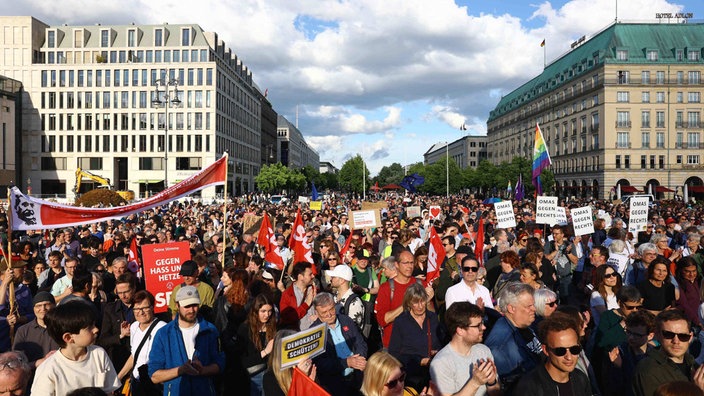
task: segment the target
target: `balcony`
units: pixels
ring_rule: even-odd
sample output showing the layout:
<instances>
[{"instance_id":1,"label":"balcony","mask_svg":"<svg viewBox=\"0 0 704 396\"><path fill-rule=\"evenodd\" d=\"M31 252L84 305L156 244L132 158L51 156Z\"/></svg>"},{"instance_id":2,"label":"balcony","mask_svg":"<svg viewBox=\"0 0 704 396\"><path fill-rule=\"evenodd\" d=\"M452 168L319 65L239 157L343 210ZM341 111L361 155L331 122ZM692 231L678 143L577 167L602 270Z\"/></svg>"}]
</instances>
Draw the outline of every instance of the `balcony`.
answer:
<instances>
[{"instance_id":1,"label":"balcony","mask_svg":"<svg viewBox=\"0 0 704 396\"><path fill-rule=\"evenodd\" d=\"M620 128L631 128L631 121L616 121L615 123L615 127Z\"/></svg>"},{"instance_id":2,"label":"balcony","mask_svg":"<svg viewBox=\"0 0 704 396\"><path fill-rule=\"evenodd\" d=\"M650 122L648 121L642 121L641 126L643 128L650 128Z\"/></svg>"},{"instance_id":3,"label":"balcony","mask_svg":"<svg viewBox=\"0 0 704 396\"><path fill-rule=\"evenodd\" d=\"M665 127L665 123L664 121L660 121L656 123L656 128L663 128Z\"/></svg>"},{"instance_id":4,"label":"balcony","mask_svg":"<svg viewBox=\"0 0 704 396\"><path fill-rule=\"evenodd\" d=\"M616 142L615 144L615 148L618 149L630 149L631 147L631 142Z\"/></svg>"},{"instance_id":5,"label":"balcony","mask_svg":"<svg viewBox=\"0 0 704 396\"><path fill-rule=\"evenodd\" d=\"M581 134L586 134L587 130L587 129L586 127L582 127L581 130Z\"/></svg>"}]
</instances>

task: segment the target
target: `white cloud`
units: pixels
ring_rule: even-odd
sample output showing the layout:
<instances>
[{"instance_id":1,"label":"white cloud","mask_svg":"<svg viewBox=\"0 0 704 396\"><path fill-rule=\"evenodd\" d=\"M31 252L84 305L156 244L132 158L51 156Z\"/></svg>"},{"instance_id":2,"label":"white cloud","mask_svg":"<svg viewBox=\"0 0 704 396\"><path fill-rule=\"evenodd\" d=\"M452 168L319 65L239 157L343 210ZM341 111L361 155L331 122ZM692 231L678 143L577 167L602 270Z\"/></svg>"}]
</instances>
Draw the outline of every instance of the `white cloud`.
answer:
<instances>
[{"instance_id":1,"label":"white cloud","mask_svg":"<svg viewBox=\"0 0 704 396\"><path fill-rule=\"evenodd\" d=\"M466 117L456 111L457 109L449 107L436 105L432 109L432 113L430 116L434 117L442 121L448 125L453 128L459 128L466 123Z\"/></svg>"},{"instance_id":2,"label":"white cloud","mask_svg":"<svg viewBox=\"0 0 704 396\"><path fill-rule=\"evenodd\" d=\"M389 106L378 110L387 113L384 119L378 120L369 119L364 114L352 112L354 110L341 106L320 106L307 112L307 114L322 124L327 125L328 130L334 130L341 133L363 134L386 133L400 125L401 121L401 109L397 107Z\"/></svg>"}]
</instances>

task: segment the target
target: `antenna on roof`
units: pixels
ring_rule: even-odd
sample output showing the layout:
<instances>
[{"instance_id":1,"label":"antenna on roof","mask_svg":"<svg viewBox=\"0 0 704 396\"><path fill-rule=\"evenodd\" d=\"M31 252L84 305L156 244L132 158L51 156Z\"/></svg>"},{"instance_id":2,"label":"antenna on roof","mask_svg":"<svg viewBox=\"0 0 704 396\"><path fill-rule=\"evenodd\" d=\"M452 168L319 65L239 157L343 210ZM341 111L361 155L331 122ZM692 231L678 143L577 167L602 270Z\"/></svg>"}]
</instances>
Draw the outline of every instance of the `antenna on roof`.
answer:
<instances>
[{"instance_id":1,"label":"antenna on roof","mask_svg":"<svg viewBox=\"0 0 704 396\"><path fill-rule=\"evenodd\" d=\"M618 23L618 0L615 0L615 23Z\"/></svg>"}]
</instances>

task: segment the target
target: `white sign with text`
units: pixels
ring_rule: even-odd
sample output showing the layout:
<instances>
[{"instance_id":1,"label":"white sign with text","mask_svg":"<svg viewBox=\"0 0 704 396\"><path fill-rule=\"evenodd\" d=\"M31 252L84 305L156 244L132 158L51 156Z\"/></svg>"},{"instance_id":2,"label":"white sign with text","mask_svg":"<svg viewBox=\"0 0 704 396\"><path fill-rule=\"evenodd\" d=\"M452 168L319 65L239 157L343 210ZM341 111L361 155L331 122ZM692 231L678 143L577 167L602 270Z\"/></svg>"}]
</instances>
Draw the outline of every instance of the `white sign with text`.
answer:
<instances>
[{"instance_id":1,"label":"white sign with text","mask_svg":"<svg viewBox=\"0 0 704 396\"><path fill-rule=\"evenodd\" d=\"M502 201L494 204L498 228L505 228L516 227L516 221L511 201Z\"/></svg>"},{"instance_id":2,"label":"white sign with text","mask_svg":"<svg viewBox=\"0 0 704 396\"><path fill-rule=\"evenodd\" d=\"M592 211L591 207L587 206L586 207L578 208L571 209L571 213L572 221L574 229L575 236L579 236L587 234L590 234L594 232L594 223L592 219Z\"/></svg>"},{"instance_id":3,"label":"white sign with text","mask_svg":"<svg viewBox=\"0 0 704 396\"><path fill-rule=\"evenodd\" d=\"M648 219L649 197L645 196L642 197L634 196L630 200L630 214L629 218L628 231L633 232L645 231L647 226Z\"/></svg>"},{"instance_id":4,"label":"white sign with text","mask_svg":"<svg viewBox=\"0 0 704 396\"><path fill-rule=\"evenodd\" d=\"M556 197L542 196L538 196L536 204L536 224L543 224L552 225L556 224L557 200L559 199Z\"/></svg>"}]
</instances>

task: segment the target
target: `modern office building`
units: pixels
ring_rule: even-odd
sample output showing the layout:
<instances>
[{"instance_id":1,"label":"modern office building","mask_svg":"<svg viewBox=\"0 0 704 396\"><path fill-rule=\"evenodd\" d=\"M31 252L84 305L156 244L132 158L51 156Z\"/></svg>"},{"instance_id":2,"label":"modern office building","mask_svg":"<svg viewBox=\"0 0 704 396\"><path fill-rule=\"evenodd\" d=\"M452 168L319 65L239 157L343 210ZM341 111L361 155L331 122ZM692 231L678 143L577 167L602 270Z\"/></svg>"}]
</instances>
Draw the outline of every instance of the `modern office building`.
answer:
<instances>
[{"instance_id":1,"label":"modern office building","mask_svg":"<svg viewBox=\"0 0 704 396\"><path fill-rule=\"evenodd\" d=\"M320 169L320 163L319 154L305 140L299 129L282 115L278 115L277 136L277 155L278 153L277 161L290 168L295 169L301 168L309 165L315 169Z\"/></svg>"},{"instance_id":2,"label":"modern office building","mask_svg":"<svg viewBox=\"0 0 704 396\"><path fill-rule=\"evenodd\" d=\"M22 84L18 81L0 75L0 196L6 197L7 187L12 184L21 185L22 174L21 169L17 164L21 153L21 119L20 115L22 92Z\"/></svg>"},{"instance_id":3,"label":"modern office building","mask_svg":"<svg viewBox=\"0 0 704 396\"><path fill-rule=\"evenodd\" d=\"M78 168L110 180L114 188L142 194L163 190L165 184L172 185L214 162L227 150L230 155L229 192L237 195L252 191L262 162L262 119L263 105L269 115L271 105L265 106L252 78L252 73L215 33L205 31L197 24L50 26L32 17L0 17L0 74L22 82L24 89L21 112L22 126L21 167L24 179L31 177L34 194L72 198ZM202 195L212 195L217 191L208 188Z\"/></svg>"},{"instance_id":4,"label":"modern office building","mask_svg":"<svg viewBox=\"0 0 704 396\"><path fill-rule=\"evenodd\" d=\"M443 142L435 144L424 153L424 165L430 165L448 156L452 160L462 169L469 167L476 168L480 162L487 159L487 136L468 135L449 143Z\"/></svg>"},{"instance_id":5,"label":"modern office building","mask_svg":"<svg viewBox=\"0 0 704 396\"><path fill-rule=\"evenodd\" d=\"M588 39L583 38L574 43L571 50L546 66L543 72L502 98L490 115L487 123L489 158L495 165L510 160L515 156L532 157L536 122L540 125L550 153L559 196L607 198L617 189L624 193L643 191L668 197L678 190L681 195L685 185L692 194L704 193L702 154L702 82L704 39L704 23L628 23L616 22Z\"/></svg>"},{"instance_id":6,"label":"modern office building","mask_svg":"<svg viewBox=\"0 0 704 396\"><path fill-rule=\"evenodd\" d=\"M322 175L322 173L326 173L337 174L340 170L334 166L331 162L324 161L320 163L319 171Z\"/></svg>"}]
</instances>

